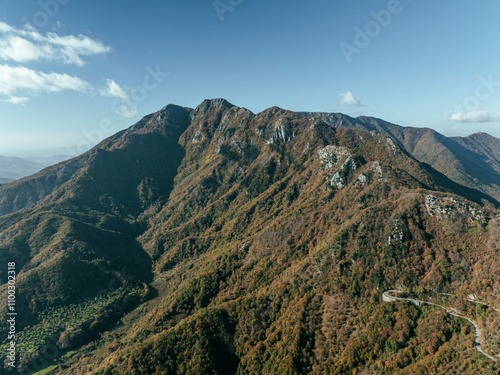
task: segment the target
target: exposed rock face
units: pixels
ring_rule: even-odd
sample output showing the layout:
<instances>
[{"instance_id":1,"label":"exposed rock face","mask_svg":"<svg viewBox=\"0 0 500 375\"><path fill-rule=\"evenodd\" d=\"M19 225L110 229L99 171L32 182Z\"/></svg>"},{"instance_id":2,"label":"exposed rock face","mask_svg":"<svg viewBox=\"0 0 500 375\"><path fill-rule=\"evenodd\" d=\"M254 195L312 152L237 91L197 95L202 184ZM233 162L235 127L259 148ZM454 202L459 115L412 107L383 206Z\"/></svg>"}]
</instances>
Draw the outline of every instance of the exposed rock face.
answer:
<instances>
[{"instance_id":1,"label":"exposed rock face","mask_svg":"<svg viewBox=\"0 0 500 375\"><path fill-rule=\"evenodd\" d=\"M368 180L366 176L364 174L360 174L357 179L358 182L362 185L364 185L367 181Z\"/></svg>"},{"instance_id":2,"label":"exposed rock face","mask_svg":"<svg viewBox=\"0 0 500 375\"><path fill-rule=\"evenodd\" d=\"M305 112L300 115L320 120L335 128L363 129L371 132L372 135L381 134L386 135L380 142L386 142L387 147L394 152L399 148L409 153L418 160L428 164L454 181L470 188L477 189L500 201L500 140L485 133L478 133L465 137L447 137L429 128L421 128L403 127L372 117L362 116L355 118L338 113Z\"/></svg>"},{"instance_id":3,"label":"exposed rock face","mask_svg":"<svg viewBox=\"0 0 500 375\"><path fill-rule=\"evenodd\" d=\"M15 261L18 272L19 327L40 340L34 350L43 349L44 340L55 338L60 348L77 350L73 356L60 358L61 366L50 371L74 375L90 371L96 374L162 373L275 374L380 372L401 371L423 372L431 362L443 373L452 368L462 368L465 357L474 373L486 373L490 367L471 355L466 326L448 321L435 312L381 304L381 291L404 285L416 291L466 291L494 301L500 300L498 278L499 211L493 198L455 183L406 152L402 142L377 129L378 121L360 120L337 114L314 117L301 115L275 107L256 114L220 99L207 100L194 109L169 105L103 142L77 159L51 167L38 175L0 187L0 206L5 214L0 217L0 264ZM6 270L0 266L0 310L6 309ZM447 355L459 349L461 356ZM0 338L6 335L0 324ZM145 304L145 295L154 299Z\"/></svg>"},{"instance_id":4,"label":"exposed rock face","mask_svg":"<svg viewBox=\"0 0 500 375\"><path fill-rule=\"evenodd\" d=\"M319 157L322 164L325 169L330 169L335 167L342 162L343 164L347 163L351 160L352 156L350 152L345 148L332 145L327 145L325 148L318 150Z\"/></svg>"},{"instance_id":5,"label":"exposed rock face","mask_svg":"<svg viewBox=\"0 0 500 375\"><path fill-rule=\"evenodd\" d=\"M330 185L338 189L343 189L346 185L346 180L350 174L358 168L358 165L347 148L329 145L324 148L318 150L319 158L324 170L327 170L331 173L335 172L330 180Z\"/></svg>"},{"instance_id":6,"label":"exposed rock face","mask_svg":"<svg viewBox=\"0 0 500 375\"><path fill-rule=\"evenodd\" d=\"M337 188L337 189L341 189L345 187L345 181L341 176L339 172L336 172L330 181L330 185Z\"/></svg>"},{"instance_id":7,"label":"exposed rock face","mask_svg":"<svg viewBox=\"0 0 500 375\"><path fill-rule=\"evenodd\" d=\"M465 203L457 201L457 199L452 197L437 197L431 194L425 195L425 206L427 211L430 216L436 216L441 220L447 217L451 217L452 214L458 214L470 221L484 223L485 219L483 212Z\"/></svg>"}]
</instances>

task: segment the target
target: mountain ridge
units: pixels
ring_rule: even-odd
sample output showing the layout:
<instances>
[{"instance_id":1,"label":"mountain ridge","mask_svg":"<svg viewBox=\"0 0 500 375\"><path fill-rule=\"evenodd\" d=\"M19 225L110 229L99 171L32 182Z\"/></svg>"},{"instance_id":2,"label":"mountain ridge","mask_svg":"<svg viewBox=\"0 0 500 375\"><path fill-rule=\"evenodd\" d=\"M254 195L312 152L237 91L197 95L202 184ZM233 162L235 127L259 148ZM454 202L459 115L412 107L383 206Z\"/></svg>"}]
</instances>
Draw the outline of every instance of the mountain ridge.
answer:
<instances>
[{"instance_id":1,"label":"mountain ridge","mask_svg":"<svg viewBox=\"0 0 500 375\"><path fill-rule=\"evenodd\" d=\"M297 114L321 119L330 126L363 129L370 131L379 131L390 136L396 143L419 161L426 163L452 180L464 186L478 190L490 195L498 201L500 197L500 152L495 150L500 150L500 139L490 136L486 137L480 133L475 133L467 137L447 137L429 128L402 127L373 117L361 116L355 118L339 113L303 112L296 112ZM0 199L0 215L16 211L21 208L33 204L65 182L65 178L56 178L52 186L41 188L37 181L54 177L47 177L47 171L55 166L51 166L35 175L22 179L19 184L34 185L43 193L37 194L27 192L25 197L12 197L10 190L10 185L0 187L0 194L7 197L9 202L16 201L15 205L6 206L6 199ZM256 116L252 111L238 107L221 98L210 100L206 99L195 109L170 104L153 114L145 116L133 126L144 126L144 122L154 116L159 117L168 108L182 108L190 112L190 116L195 116L198 111L206 110L210 107L230 109L234 108L243 109ZM83 155L55 165L68 167L63 172L57 171L57 174L70 175L70 165L78 164L80 159ZM105 147L103 143L120 136L130 134L130 130L124 130L98 144L95 148ZM296 113L277 107L272 107L262 112L281 110ZM489 140L489 147L478 140ZM482 157L478 147L488 156ZM450 164L457 167L450 168Z\"/></svg>"},{"instance_id":2,"label":"mountain ridge","mask_svg":"<svg viewBox=\"0 0 500 375\"><path fill-rule=\"evenodd\" d=\"M349 126L335 127L318 118L272 107L257 114L221 99L206 100L194 109L169 105L109 138L73 161L80 163L61 180L55 178L68 165L63 163L25 180L32 184L43 183L45 177L51 182L41 196L0 217L0 263L16 261L18 287L20 370L49 369L55 374L85 374L90 363L94 374L212 373L233 374L258 373L382 373L386 367L398 372L421 373L432 364L443 374L460 367L463 373L495 373L497 368L468 347L474 340L474 332L465 325L428 308L383 304L381 291L400 286L422 299L452 292L459 296L455 306L468 314L477 314L459 299L473 293L494 306L500 302L498 260L500 244L500 213L497 202L488 195L458 184L426 164L420 162L386 133L370 130L356 120ZM14 183L0 188L0 193L11 192L1 207L6 211L20 185ZM6 301L6 274L0 269L0 301ZM50 342L59 352L55 359L43 355ZM483 311L481 321L494 327L494 315ZM486 350L496 350L494 336L488 337ZM353 122L348 116L334 115L338 122Z\"/></svg>"},{"instance_id":3,"label":"mountain ridge","mask_svg":"<svg viewBox=\"0 0 500 375\"><path fill-rule=\"evenodd\" d=\"M354 118L348 117L346 122L343 117L339 122L339 114L333 114L314 112L303 112L301 114L320 118L331 125L338 127L364 128L370 131L376 130L388 135L404 149L420 161L428 164L454 181L471 188L477 189L491 196L497 200L500 200L500 159L498 153L500 149L500 139L490 135L486 137L480 133L475 133L465 137L447 137L430 128L404 127L373 117L361 116Z\"/></svg>"}]
</instances>

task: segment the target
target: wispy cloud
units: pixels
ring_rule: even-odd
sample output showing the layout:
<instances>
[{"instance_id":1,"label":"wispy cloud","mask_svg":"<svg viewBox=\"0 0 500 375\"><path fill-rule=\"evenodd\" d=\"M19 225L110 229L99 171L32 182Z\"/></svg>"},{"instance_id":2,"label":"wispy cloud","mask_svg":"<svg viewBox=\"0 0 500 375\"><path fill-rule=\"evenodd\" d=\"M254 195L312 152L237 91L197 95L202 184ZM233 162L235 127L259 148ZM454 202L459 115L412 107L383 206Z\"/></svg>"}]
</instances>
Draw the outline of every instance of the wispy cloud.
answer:
<instances>
[{"instance_id":1,"label":"wispy cloud","mask_svg":"<svg viewBox=\"0 0 500 375\"><path fill-rule=\"evenodd\" d=\"M341 106L360 106L361 104L354 96L351 91L347 91L347 92L340 94L339 93L340 100L339 98L338 104Z\"/></svg>"},{"instance_id":2,"label":"wispy cloud","mask_svg":"<svg viewBox=\"0 0 500 375\"><path fill-rule=\"evenodd\" d=\"M30 100L29 99L28 97L19 97L13 96L6 100L6 102L13 104L23 104Z\"/></svg>"},{"instance_id":3,"label":"wispy cloud","mask_svg":"<svg viewBox=\"0 0 500 375\"><path fill-rule=\"evenodd\" d=\"M81 35L60 35L54 32L43 34L30 26L19 28L14 27L5 22L0 22L0 95L8 97L2 100L12 104L24 104L33 96L43 93L66 91L75 91L94 95L98 93L103 96L120 99L128 99L129 95L124 88L111 79L106 79L106 86L100 89L94 88L91 84L76 76L60 72L52 72L48 73L32 69L29 64L43 61L56 64L74 65L80 67L87 63L83 58L94 55L103 55L111 51L110 47L97 40ZM134 117L138 110L123 105L118 112L122 117ZM10 64L14 62L19 64Z\"/></svg>"},{"instance_id":4,"label":"wispy cloud","mask_svg":"<svg viewBox=\"0 0 500 375\"><path fill-rule=\"evenodd\" d=\"M125 90L121 87L115 82L111 79L106 79L107 85L108 86L104 89L100 89L100 94L103 96L112 97L122 99L126 99L129 97Z\"/></svg>"},{"instance_id":5,"label":"wispy cloud","mask_svg":"<svg viewBox=\"0 0 500 375\"><path fill-rule=\"evenodd\" d=\"M128 107L124 105L120 105L116 110L115 112L121 116L125 117L126 118L130 118L134 117L137 113L137 109L135 108L128 108Z\"/></svg>"},{"instance_id":6,"label":"wispy cloud","mask_svg":"<svg viewBox=\"0 0 500 375\"><path fill-rule=\"evenodd\" d=\"M55 33L51 32L44 35L29 27L25 27L21 29L13 27L4 22L0 22L0 59L7 61L9 60L21 63L43 60L44 61L55 61L78 66L83 66L85 63L82 56L101 55L111 51L111 47L105 45L101 42L82 35L71 35L61 36Z\"/></svg>"},{"instance_id":7,"label":"wispy cloud","mask_svg":"<svg viewBox=\"0 0 500 375\"><path fill-rule=\"evenodd\" d=\"M485 111L472 111L464 113L458 112L454 113L450 116L449 120L454 122L471 123L500 122L500 112L492 113Z\"/></svg>"},{"instance_id":8,"label":"wispy cloud","mask_svg":"<svg viewBox=\"0 0 500 375\"><path fill-rule=\"evenodd\" d=\"M76 76L63 73L47 73L31 69L24 65L40 61L70 65L83 66L86 62L83 58L94 55L102 55L111 51L111 47L105 45L101 42L82 35L68 35L62 36L52 32L44 34L29 26L22 28L16 28L4 22L0 22L0 57L5 63L0 65L0 94L9 97L5 101L14 104L25 104L31 96L47 92L56 92L68 90L93 94L97 91L87 82ZM101 95L114 98L125 99L129 97L125 90L111 79L106 79L107 86L99 91ZM10 65L7 61L13 61L22 65ZM127 115L131 114L130 110L123 113Z\"/></svg>"},{"instance_id":9,"label":"wispy cloud","mask_svg":"<svg viewBox=\"0 0 500 375\"><path fill-rule=\"evenodd\" d=\"M83 92L89 92L93 89L90 84L77 77L66 74L51 73L49 74L33 70L23 66L15 67L0 64L0 94L6 95L10 97L9 102L17 104L21 102L26 102L27 98L26 95L36 95L45 92L58 92L68 90ZM17 96L20 94L24 96L21 97Z\"/></svg>"}]
</instances>

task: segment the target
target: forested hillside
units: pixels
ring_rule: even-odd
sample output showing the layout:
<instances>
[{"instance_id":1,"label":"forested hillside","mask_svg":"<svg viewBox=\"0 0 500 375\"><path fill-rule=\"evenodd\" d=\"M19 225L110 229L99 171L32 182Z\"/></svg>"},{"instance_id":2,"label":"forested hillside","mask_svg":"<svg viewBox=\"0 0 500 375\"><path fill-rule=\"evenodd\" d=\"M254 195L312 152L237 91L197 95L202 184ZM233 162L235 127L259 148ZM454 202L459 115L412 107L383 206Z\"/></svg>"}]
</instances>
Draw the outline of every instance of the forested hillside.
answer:
<instances>
[{"instance_id":1,"label":"forested hillside","mask_svg":"<svg viewBox=\"0 0 500 375\"><path fill-rule=\"evenodd\" d=\"M18 274L20 373L69 374L414 374L430 373L497 374L500 366L474 349L475 331L471 324L432 306L382 301L383 291L400 288L408 296L445 303L484 326L484 349L497 358L500 318L493 308L466 301L470 293L491 306L500 307L500 206L487 188L478 191L420 161L408 144L384 131L367 128L368 119L356 120L343 115L298 114L274 107L257 114L221 99L207 100L194 109L170 105L106 140L79 158L56 165L29 178L0 187L0 260L4 264L15 260ZM496 141L483 136L478 141L495 158ZM1 269L1 301L6 301L6 269Z\"/></svg>"}]
</instances>

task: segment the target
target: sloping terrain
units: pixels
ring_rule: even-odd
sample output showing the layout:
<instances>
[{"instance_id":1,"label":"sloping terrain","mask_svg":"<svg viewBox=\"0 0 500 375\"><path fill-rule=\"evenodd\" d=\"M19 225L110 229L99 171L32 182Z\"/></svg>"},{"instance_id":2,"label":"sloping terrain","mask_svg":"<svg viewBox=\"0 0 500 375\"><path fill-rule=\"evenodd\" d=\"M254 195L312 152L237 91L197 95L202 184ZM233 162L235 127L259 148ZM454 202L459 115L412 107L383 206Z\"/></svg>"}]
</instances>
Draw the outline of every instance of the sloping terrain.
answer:
<instances>
[{"instance_id":1,"label":"sloping terrain","mask_svg":"<svg viewBox=\"0 0 500 375\"><path fill-rule=\"evenodd\" d=\"M478 133L465 137L447 137L429 128L422 128L404 127L390 123L380 119L363 116L352 118L341 114L329 113L301 113L305 115L321 119L332 126L362 129L380 132L389 136L396 143L418 160L431 166L455 182L481 191L500 201L500 139L496 138L484 133Z\"/></svg>"},{"instance_id":2,"label":"sloping terrain","mask_svg":"<svg viewBox=\"0 0 500 375\"><path fill-rule=\"evenodd\" d=\"M5 185L1 194L12 194L1 203L8 214L0 218L0 263L17 262L21 370L28 372L44 369L53 374L268 374L433 373L495 374L499 366L474 350L475 328L433 307L382 303L382 291L401 287L422 299L437 293L452 293L465 300L471 292L492 305L500 304L500 213L497 201L484 193L458 184L426 164L421 163L389 135L361 126L335 126L319 116L305 116L273 107L256 115L219 98L201 103L195 110L170 105L105 141L77 159L50 168L23 181ZM70 163L78 166L62 180L56 178ZM42 192L23 188L50 180ZM496 322L486 310L480 319L492 327ZM20 196L26 190L25 201L14 207L9 201ZM2 298L5 302L6 274L1 269ZM344 115L333 115L340 121L358 123ZM494 341L487 350L497 350Z\"/></svg>"}]
</instances>

